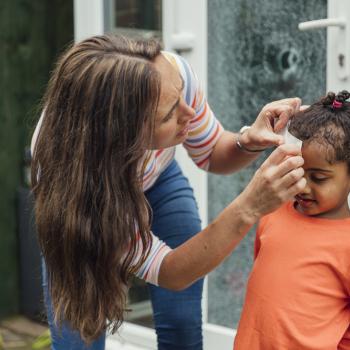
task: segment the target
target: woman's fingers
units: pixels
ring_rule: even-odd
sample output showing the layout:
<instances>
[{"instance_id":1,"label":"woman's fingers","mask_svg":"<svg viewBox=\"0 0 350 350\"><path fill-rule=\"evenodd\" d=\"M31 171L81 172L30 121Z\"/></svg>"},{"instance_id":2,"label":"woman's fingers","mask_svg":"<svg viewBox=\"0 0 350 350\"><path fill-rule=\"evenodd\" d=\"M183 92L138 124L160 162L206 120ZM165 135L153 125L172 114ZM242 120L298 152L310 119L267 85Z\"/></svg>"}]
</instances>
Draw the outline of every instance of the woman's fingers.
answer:
<instances>
[{"instance_id":1,"label":"woman's fingers","mask_svg":"<svg viewBox=\"0 0 350 350\"><path fill-rule=\"evenodd\" d=\"M305 187L307 183L306 179L303 177L300 179L291 186L288 189L285 193L286 199L285 197L285 201L292 200L298 193L302 192Z\"/></svg>"},{"instance_id":2,"label":"woman's fingers","mask_svg":"<svg viewBox=\"0 0 350 350\"><path fill-rule=\"evenodd\" d=\"M282 166L281 171L286 170L286 172L298 167L302 166L304 161L302 157L300 157L301 153L300 147L294 144L283 144L275 149L262 165L260 169L268 169L271 167L280 165L287 157L300 156L295 160L291 160Z\"/></svg>"},{"instance_id":3,"label":"woman's fingers","mask_svg":"<svg viewBox=\"0 0 350 350\"><path fill-rule=\"evenodd\" d=\"M275 146L278 146L284 143L284 139L283 136L276 134L272 131L266 130L262 130L257 136L260 145L264 148Z\"/></svg>"},{"instance_id":4,"label":"woman's fingers","mask_svg":"<svg viewBox=\"0 0 350 350\"><path fill-rule=\"evenodd\" d=\"M301 104L301 99L296 97L297 98L289 98L276 101L270 103L266 105L263 109L264 111L268 111L272 113L273 118L278 118L278 119L274 126L274 131L278 131L283 129L289 120L295 113L299 111Z\"/></svg>"},{"instance_id":5,"label":"woman's fingers","mask_svg":"<svg viewBox=\"0 0 350 350\"><path fill-rule=\"evenodd\" d=\"M281 179L281 187L289 188L294 185L301 179L303 178L304 174L305 173L303 168L299 167L300 168L294 169L285 174Z\"/></svg>"},{"instance_id":6,"label":"woman's fingers","mask_svg":"<svg viewBox=\"0 0 350 350\"><path fill-rule=\"evenodd\" d=\"M304 175L304 170L302 167L304 163L304 159L300 156L300 149L298 146L290 144L284 144L277 148L265 162L262 167L267 182L271 184L275 191L285 192L292 186L298 182Z\"/></svg>"},{"instance_id":7,"label":"woman's fingers","mask_svg":"<svg viewBox=\"0 0 350 350\"><path fill-rule=\"evenodd\" d=\"M256 120L252 126L254 132L258 133L264 131L277 132L285 127L289 119L299 110L301 102L300 98L291 98L272 102L264 106L264 107L259 114Z\"/></svg>"},{"instance_id":8,"label":"woman's fingers","mask_svg":"<svg viewBox=\"0 0 350 350\"><path fill-rule=\"evenodd\" d=\"M301 103L301 99L297 97L293 97L295 98L288 98L274 101L266 105L264 108L266 107L273 106L271 105L283 104L291 106L295 111L298 111L300 109Z\"/></svg>"},{"instance_id":9,"label":"woman's fingers","mask_svg":"<svg viewBox=\"0 0 350 350\"><path fill-rule=\"evenodd\" d=\"M283 142L283 137L275 133L284 128L287 124L289 119L299 110L301 102L300 98L290 98L272 102L266 105L261 111L250 129L240 140L248 149L260 149L268 147L281 145Z\"/></svg>"},{"instance_id":10,"label":"woman's fingers","mask_svg":"<svg viewBox=\"0 0 350 350\"><path fill-rule=\"evenodd\" d=\"M285 175L289 174L290 177L291 172L299 168L301 168L304 162L303 158L300 156L292 156L287 158L282 162L279 165L271 167L265 171L274 179L282 179ZM304 176L302 174L300 177Z\"/></svg>"},{"instance_id":11,"label":"woman's fingers","mask_svg":"<svg viewBox=\"0 0 350 350\"><path fill-rule=\"evenodd\" d=\"M294 116L297 111L292 105L278 103L280 104L271 104L266 110L264 107L263 116L263 117L268 118L269 121L275 132L277 132L283 129L287 124L289 120L292 116Z\"/></svg>"},{"instance_id":12,"label":"woman's fingers","mask_svg":"<svg viewBox=\"0 0 350 350\"><path fill-rule=\"evenodd\" d=\"M285 158L280 164L276 165L271 165L270 167L263 169L261 175L266 188L269 192L269 196L274 197L277 203L281 200L280 204L284 201L290 198L291 187L295 186L304 176L304 170L302 166L304 162L302 156L291 156ZM293 196L303 189L297 186L298 192L294 193L293 192Z\"/></svg>"},{"instance_id":13,"label":"woman's fingers","mask_svg":"<svg viewBox=\"0 0 350 350\"><path fill-rule=\"evenodd\" d=\"M276 182L276 193L278 193L282 203L288 200L292 199L299 193L303 190L306 185L306 181L303 176L304 172L303 168L299 168L291 171L284 176Z\"/></svg>"},{"instance_id":14,"label":"woman's fingers","mask_svg":"<svg viewBox=\"0 0 350 350\"><path fill-rule=\"evenodd\" d=\"M281 106L276 106L276 111L278 115L277 121L274 124L274 131L277 132L283 129L287 124L290 118L295 115L296 112L295 109L288 105L279 105Z\"/></svg>"},{"instance_id":15,"label":"woman's fingers","mask_svg":"<svg viewBox=\"0 0 350 350\"><path fill-rule=\"evenodd\" d=\"M283 144L277 148L256 172L252 180L244 191L245 198L252 211L258 216L264 215L278 208L284 202L291 199L305 187L306 183L305 179L303 179L304 171L302 168L304 162L300 154L300 149L296 145L288 144Z\"/></svg>"},{"instance_id":16,"label":"woman's fingers","mask_svg":"<svg viewBox=\"0 0 350 350\"><path fill-rule=\"evenodd\" d=\"M300 111L303 111L309 108L311 106L309 105L301 105L300 107Z\"/></svg>"}]
</instances>

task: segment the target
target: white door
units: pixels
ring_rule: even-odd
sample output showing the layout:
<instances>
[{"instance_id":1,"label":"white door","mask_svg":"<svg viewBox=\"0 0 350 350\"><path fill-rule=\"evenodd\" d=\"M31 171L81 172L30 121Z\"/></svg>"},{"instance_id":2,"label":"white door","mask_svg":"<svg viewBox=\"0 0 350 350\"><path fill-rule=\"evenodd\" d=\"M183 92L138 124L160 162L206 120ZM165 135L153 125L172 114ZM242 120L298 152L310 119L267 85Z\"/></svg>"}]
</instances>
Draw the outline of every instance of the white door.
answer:
<instances>
[{"instance_id":1,"label":"white door","mask_svg":"<svg viewBox=\"0 0 350 350\"><path fill-rule=\"evenodd\" d=\"M316 30L322 28L327 28L327 91L332 91L336 93L342 90L350 90L350 0L328 0L328 18L315 20L298 24L300 30ZM349 207L350 205L350 194L348 199Z\"/></svg>"},{"instance_id":2,"label":"white door","mask_svg":"<svg viewBox=\"0 0 350 350\"><path fill-rule=\"evenodd\" d=\"M174 51L183 56L193 67L199 79L205 93L207 95L207 71L208 67L207 60L207 21L208 17L206 0L163 0L163 40L166 50ZM207 174L196 167L186 154L186 152L180 145L177 150L177 159L190 182L193 188L198 204L203 228L207 225L208 221L207 206L208 208L207 185ZM208 315L207 283L205 282L204 286L203 305L203 322L204 350L211 350L215 349L228 350L232 349L234 334L235 333L233 329L207 323Z\"/></svg>"}]
</instances>

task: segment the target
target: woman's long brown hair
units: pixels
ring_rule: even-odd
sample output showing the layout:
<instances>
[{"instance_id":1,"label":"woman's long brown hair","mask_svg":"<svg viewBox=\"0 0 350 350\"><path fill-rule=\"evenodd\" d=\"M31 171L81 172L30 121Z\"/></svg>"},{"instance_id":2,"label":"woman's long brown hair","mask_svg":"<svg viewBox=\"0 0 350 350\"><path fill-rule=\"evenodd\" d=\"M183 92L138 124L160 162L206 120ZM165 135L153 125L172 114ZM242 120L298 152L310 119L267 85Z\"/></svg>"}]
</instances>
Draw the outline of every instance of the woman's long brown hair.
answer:
<instances>
[{"instance_id":1,"label":"woman's long brown hair","mask_svg":"<svg viewBox=\"0 0 350 350\"><path fill-rule=\"evenodd\" d=\"M35 199L35 212L39 242L46 264L55 320L60 325L63 320L69 321L71 327L79 331L83 340L89 343L100 335L110 326L114 330L120 326L125 308L128 278L140 266L141 260L135 267L131 263L135 256L137 238L143 241L142 259L147 255L150 243L150 212L142 188L142 173L139 166L151 142L154 118L160 92L160 78L151 61L160 53L160 44L152 41L136 41L117 36L100 36L88 39L70 48L60 59L52 75L43 101L44 116L34 151L32 165L32 180Z\"/></svg>"}]
</instances>

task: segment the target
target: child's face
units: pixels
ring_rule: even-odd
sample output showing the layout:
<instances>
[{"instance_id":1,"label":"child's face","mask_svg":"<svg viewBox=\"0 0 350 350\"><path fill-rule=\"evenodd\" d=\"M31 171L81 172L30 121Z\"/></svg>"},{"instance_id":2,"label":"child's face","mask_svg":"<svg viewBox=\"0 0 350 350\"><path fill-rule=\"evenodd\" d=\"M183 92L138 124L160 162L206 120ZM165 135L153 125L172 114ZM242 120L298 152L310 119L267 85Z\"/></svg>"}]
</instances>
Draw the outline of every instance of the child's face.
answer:
<instances>
[{"instance_id":1,"label":"child's face","mask_svg":"<svg viewBox=\"0 0 350 350\"><path fill-rule=\"evenodd\" d=\"M306 215L332 219L339 219L349 217L350 213L347 198L350 191L350 176L347 164L344 162L339 162L331 164L326 160L327 151L327 147L316 142L312 142L302 146L302 154L305 162L303 167L305 171L305 177L307 181L307 185L303 191L296 196L297 203L296 207L298 211Z\"/></svg>"}]
</instances>

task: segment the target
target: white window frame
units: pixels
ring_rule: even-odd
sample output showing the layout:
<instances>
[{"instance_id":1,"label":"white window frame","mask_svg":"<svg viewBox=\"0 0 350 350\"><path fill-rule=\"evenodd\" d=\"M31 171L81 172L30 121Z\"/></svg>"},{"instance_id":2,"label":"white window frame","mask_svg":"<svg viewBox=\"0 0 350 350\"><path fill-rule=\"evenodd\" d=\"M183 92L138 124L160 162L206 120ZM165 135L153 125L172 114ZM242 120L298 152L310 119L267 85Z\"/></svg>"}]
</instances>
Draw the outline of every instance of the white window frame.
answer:
<instances>
[{"instance_id":1,"label":"white window frame","mask_svg":"<svg viewBox=\"0 0 350 350\"><path fill-rule=\"evenodd\" d=\"M327 91L332 91L336 93L342 90L350 90L350 0L328 0L327 9L327 19L321 19L305 22L299 24L299 29L304 30L317 30L321 28L327 28ZM341 66L339 56L343 54L343 64ZM347 200L350 208L350 194Z\"/></svg>"}]
</instances>

